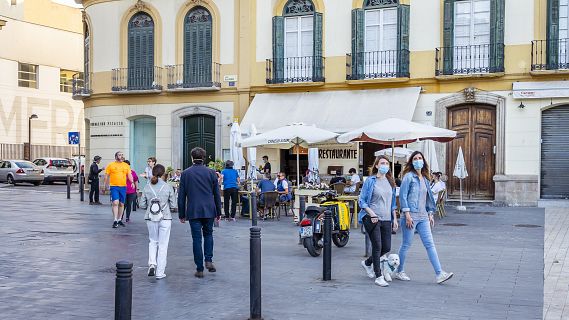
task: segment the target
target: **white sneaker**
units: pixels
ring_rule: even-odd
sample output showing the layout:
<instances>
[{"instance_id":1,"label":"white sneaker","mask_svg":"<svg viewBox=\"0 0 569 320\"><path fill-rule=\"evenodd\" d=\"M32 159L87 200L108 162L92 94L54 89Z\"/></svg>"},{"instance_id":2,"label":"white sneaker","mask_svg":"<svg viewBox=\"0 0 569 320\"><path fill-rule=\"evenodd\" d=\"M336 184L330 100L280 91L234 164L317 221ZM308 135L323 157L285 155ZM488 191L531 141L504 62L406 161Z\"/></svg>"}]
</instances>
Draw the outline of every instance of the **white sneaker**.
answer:
<instances>
[{"instance_id":1,"label":"white sneaker","mask_svg":"<svg viewBox=\"0 0 569 320\"><path fill-rule=\"evenodd\" d=\"M443 271L438 275L436 277L436 282L439 284L441 284L446 281L452 278L454 274L452 272L448 273L444 271Z\"/></svg>"},{"instance_id":2,"label":"white sneaker","mask_svg":"<svg viewBox=\"0 0 569 320\"><path fill-rule=\"evenodd\" d=\"M372 266L367 266L365 263L365 261L361 261L361 265L366 272L368 277L372 279L375 278L375 273Z\"/></svg>"},{"instance_id":3,"label":"white sneaker","mask_svg":"<svg viewBox=\"0 0 569 320\"><path fill-rule=\"evenodd\" d=\"M157 275L156 278L158 280L162 279L166 277L166 274L161 274L163 275Z\"/></svg>"},{"instance_id":4,"label":"white sneaker","mask_svg":"<svg viewBox=\"0 0 569 320\"><path fill-rule=\"evenodd\" d=\"M410 277L407 276L405 272L401 271L403 272L398 272L394 273L394 277L399 280L404 281L409 281L411 280Z\"/></svg>"},{"instance_id":5,"label":"white sneaker","mask_svg":"<svg viewBox=\"0 0 569 320\"><path fill-rule=\"evenodd\" d=\"M386 287L390 285L385 281L385 280L383 276L381 276L377 278L376 277L375 284L382 287Z\"/></svg>"}]
</instances>

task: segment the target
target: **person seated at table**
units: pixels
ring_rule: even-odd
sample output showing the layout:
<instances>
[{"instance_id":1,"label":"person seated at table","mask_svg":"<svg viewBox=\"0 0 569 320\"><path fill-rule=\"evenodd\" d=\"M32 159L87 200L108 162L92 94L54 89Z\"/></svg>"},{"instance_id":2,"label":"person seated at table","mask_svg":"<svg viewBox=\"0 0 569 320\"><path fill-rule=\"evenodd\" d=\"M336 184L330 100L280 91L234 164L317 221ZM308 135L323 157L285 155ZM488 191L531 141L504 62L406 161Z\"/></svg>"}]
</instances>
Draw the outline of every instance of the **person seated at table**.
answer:
<instances>
[{"instance_id":1,"label":"person seated at table","mask_svg":"<svg viewBox=\"0 0 569 320\"><path fill-rule=\"evenodd\" d=\"M344 191L344 192L349 193L354 193L356 190L357 184L362 181L361 180L355 168L350 168L349 171L349 179L347 182L347 186Z\"/></svg>"},{"instance_id":2,"label":"person seated at table","mask_svg":"<svg viewBox=\"0 0 569 320\"><path fill-rule=\"evenodd\" d=\"M441 180L442 173L440 172L434 172L433 175L433 180L431 184L431 190L433 194L433 196L436 202L439 198L439 193L444 190L446 189L446 185L444 181Z\"/></svg>"},{"instance_id":3,"label":"person seated at table","mask_svg":"<svg viewBox=\"0 0 569 320\"><path fill-rule=\"evenodd\" d=\"M274 186L275 186L277 191L279 194L279 202L286 202L291 200L292 198L290 184L285 177L285 173L281 171L277 174L277 178L274 182Z\"/></svg>"},{"instance_id":4,"label":"person seated at table","mask_svg":"<svg viewBox=\"0 0 569 320\"><path fill-rule=\"evenodd\" d=\"M270 179L270 174L264 174L262 179L257 185L257 192L261 194L258 199L258 207L264 206L264 195L266 192L275 191L276 187ZM242 208L242 212L244 215L248 215L250 210L249 203L250 197L246 195L242 195L241 198Z\"/></svg>"},{"instance_id":5,"label":"person seated at table","mask_svg":"<svg viewBox=\"0 0 569 320\"><path fill-rule=\"evenodd\" d=\"M338 169L335 173L337 174L330 180L330 184L332 185L338 183L346 183L346 179L342 176L340 171Z\"/></svg>"}]
</instances>

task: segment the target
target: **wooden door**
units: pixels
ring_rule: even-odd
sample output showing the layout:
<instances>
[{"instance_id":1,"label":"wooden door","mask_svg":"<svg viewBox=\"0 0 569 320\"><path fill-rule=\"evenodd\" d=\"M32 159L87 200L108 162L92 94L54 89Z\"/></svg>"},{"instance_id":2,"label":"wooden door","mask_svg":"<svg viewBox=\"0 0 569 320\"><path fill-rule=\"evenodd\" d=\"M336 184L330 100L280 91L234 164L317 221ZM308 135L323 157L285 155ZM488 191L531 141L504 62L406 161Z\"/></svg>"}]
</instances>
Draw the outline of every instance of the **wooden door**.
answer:
<instances>
[{"instance_id":1,"label":"wooden door","mask_svg":"<svg viewBox=\"0 0 569 320\"><path fill-rule=\"evenodd\" d=\"M192 165L191 155L190 153L193 148L198 147L205 149L206 153L206 158L205 162L206 164L210 161L215 160L215 138L215 119L213 116L203 115L196 115L184 118L184 128L183 151L183 159L184 169Z\"/></svg>"},{"instance_id":2,"label":"wooden door","mask_svg":"<svg viewBox=\"0 0 569 320\"><path fill-rule=\"evenodd\" d=\"M449 196L453 198L458 198L460 194L459 179L452 176L458 153L459 147L462 147L469 176L463 180L463 199L474 200L490 200L494 198L494 186L493 177L495 173L495 156L496 116L495 107L484 105L461 105L448 110L448 117L447 122L448 128L458 132L457 138L447 145L447 165L446 172L449 177L447 184Z\"/></svg>"}]
</instances>

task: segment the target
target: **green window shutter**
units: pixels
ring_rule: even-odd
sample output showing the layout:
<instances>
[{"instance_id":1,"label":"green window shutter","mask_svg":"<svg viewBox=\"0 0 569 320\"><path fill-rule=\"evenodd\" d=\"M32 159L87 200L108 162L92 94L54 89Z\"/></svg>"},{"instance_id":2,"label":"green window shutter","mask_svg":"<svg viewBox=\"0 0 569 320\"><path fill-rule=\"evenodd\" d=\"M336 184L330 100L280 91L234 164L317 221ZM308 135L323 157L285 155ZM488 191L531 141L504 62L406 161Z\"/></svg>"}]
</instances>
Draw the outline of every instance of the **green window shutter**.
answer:
<instances>
[{"instance_id":1,"label":"green window shutter","mask_svg":"<svg viewBox=\"0 0 569 320\"><path fill-rule=\"evenodd\" d=\"M127 66L128 68L127 87L132 90L143 89L150 89L154 80L154 23L148 14L142 12L135 15L129 23L128 32L128 41ZM133 25L133 20L137 20L139 23Z\"/></svg>"},{"instance_id":2,"label":"green window shutter","mask_svg":"<svg viewBox=\"0 0 569 320\"><path fill-rule=\"evenodd\" d=\"M559 0L548 0L547 16L547 54L547 58L546 62L548 70L554 70L559 68L559 25Z\"/></svg>"},{"instance_id":3,"label":"green window shutter","mask_svg":"<svg viewBox=\"0 0 569 320\"><path fill-rule=\"evenodd\" d=\"M410 14L410 6L406 5L399 5L398 10L398 50L397 77L409 77L409 36Z\"/></svg>"},{"instance_id":4,"label":"green window shutter","mask_svg":"<svg viewBox=\"0 0 569 320\"><path fill-rule=\"evenodd\" d=\"M504 38L505 0L491 0L490 41L490 73L499 72L504 72Z\"/></svg>"},{"instance_id":5,"label":"green window shutter","mask_svg":"<svg viewBox=\"0 0 569 320\"><path fill-rule=\"evenodd\" d=\"M323 67L323 60L322 55L323 47L322 43L323 33L322 27L323 21L323 17L322 13L314 12L313 31L313 82L320 82L324 80Z\"/></svg>"},{"instance_id":6,"label":"green window shutter","mask_svg":"<svg viewBox=\"0 0 569 320\"><path fill-rule=\"evenodd\" d=\"M364 77L364 67L365 59L364 61L365 41L365 13L364 9L353 9L352 12L352 73L351 78L352 80L363 79Z\"/></svg>"},{"instance_id":7,"label":"green window shutter","mask_svg":"<svg viewBox=\"0 0 569 320\"><path fill-rule=\"evenodd\" d=\"M185 19L184 32L184 52L183 81L183 87L207 87L212 85L212 21L210 13L202 7L198 7L188 13ZM189 17L195 17L192 19Z\"/></svg>"},{"instance_id":8,"label":"green window shutter","mask_svg":"<svg viewBox=\"0 0 569 320\"><path fill-rule=\"evenodd\" d=\"M273 67L273 80L272 78L273 83L284 83L284 17L280 16L274 16L273 19Z\"/></svg>"},{"instance_id":9,"label":"green window shutter","mask_svg":"<svg viewBox=\"0 0 569 320\"><path fill-rule=\"evenodd\" d=\"M454 6L455 0L445 0L444 5L444 15L443 38L443 55L442 60L443 70L443 74L448 75L453 74L453 63L454 29Z\"/></svg>"}]
</instances>

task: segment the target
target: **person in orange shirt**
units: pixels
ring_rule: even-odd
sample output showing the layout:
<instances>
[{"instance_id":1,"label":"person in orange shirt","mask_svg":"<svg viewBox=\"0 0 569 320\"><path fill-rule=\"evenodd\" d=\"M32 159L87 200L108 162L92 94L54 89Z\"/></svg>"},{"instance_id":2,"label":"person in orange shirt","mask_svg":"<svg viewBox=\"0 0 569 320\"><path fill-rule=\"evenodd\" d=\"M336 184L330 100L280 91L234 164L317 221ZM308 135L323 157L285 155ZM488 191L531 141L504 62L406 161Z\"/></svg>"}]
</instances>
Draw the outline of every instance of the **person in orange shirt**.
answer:
<instances>
[{"instance_id":1,"label":"person in orange shirt","mask_svg":"<svg viewBox=\"0 0 569 320\"><path fill-rule=\"evenodd\" d=\"M127 182L133 186L134 182L130 166L124 162L124 154L119 151L115 153L115 161L111 163L106 167L105 185L106 187L108 182L111 197L113 218L114 216L113 228L116 228L120 225L124 227L125 226L121 219L124 209L126 198Z\"/></svg>"}]
</instances>

